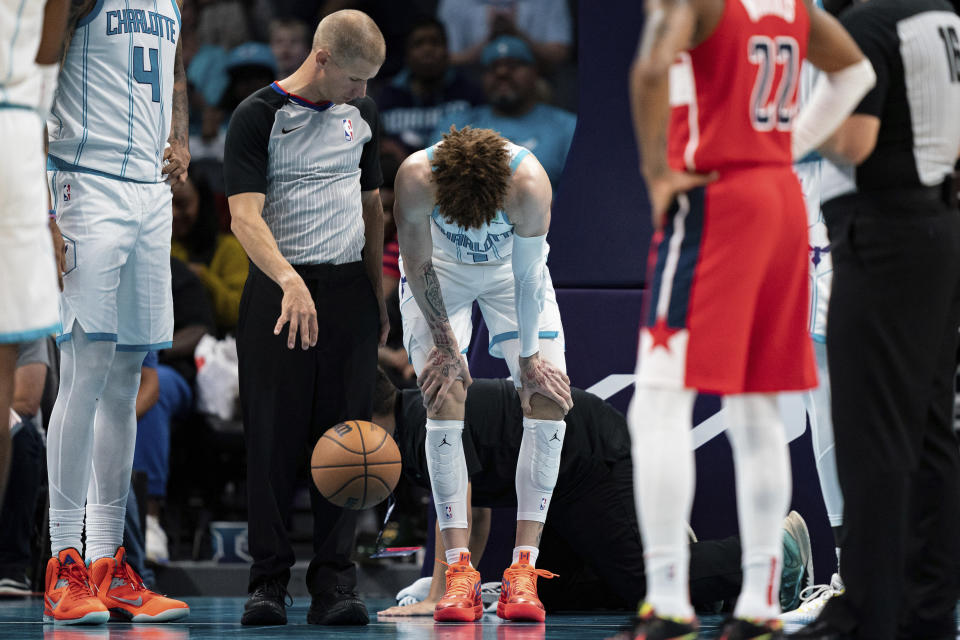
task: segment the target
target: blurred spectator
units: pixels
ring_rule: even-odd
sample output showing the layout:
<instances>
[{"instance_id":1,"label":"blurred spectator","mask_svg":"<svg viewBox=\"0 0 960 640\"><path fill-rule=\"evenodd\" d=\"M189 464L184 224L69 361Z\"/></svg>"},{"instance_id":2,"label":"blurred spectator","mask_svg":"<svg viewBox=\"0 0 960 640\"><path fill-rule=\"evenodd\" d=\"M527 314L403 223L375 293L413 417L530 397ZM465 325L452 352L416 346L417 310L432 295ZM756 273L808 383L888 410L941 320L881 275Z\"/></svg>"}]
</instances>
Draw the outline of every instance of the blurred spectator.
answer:
<instances>
[{"instance_id":1,"label":"blurred spectator","mask_svg":"<svg viewBox=\"0 0 960 640\"><path fill-rule=\"evenodd\" d=\"M276 62L277 72L275 79L280 80L286 78L300 66L309 54L312 48L312 34L307 24L301 20L293 18L278 18L270 21L269 34L269 45Z\"/></svg>"},{"instance_id":2,"label":"blurred spectator","mask_svg":"<svg viewBox=\"0 0 960 640\"><path fill-rule=\"evenodd\" d=\"M159 522L159 514L165 497L169 468L171 419L187 415L193 406L193 386L196 376L196 367L193 355L197 344L203 336L214 331L213 314L203 286L197 276L181 261L171 256L171 265L174 317L173 346L159 354L159 363L154 364L157 355L151 352L145 360L141 385L137 400L138 425L134 456L133 469L147 473L147 502L146 553L148 560L163 561L167 556L166 536ZM156 373L148 371L151 364Z\"/></svg>"},{"instance_id":3,"label":"blurred spectator","mask_svg":"<svg viewBox=\"0 0 960 640\"><path fill-rule=\"evenodd\" d=\"M545 169L555 192L574 133L576 118L572 113L537 101L536 90L537 73L532 52L524 41L511 36L501 36L486 46L481 59L484 66L483 87L488 105L475 108L441 124L434 132L431 142L439 141L451 125L493 129L507 139L532 151Z\"/></svg>"},{"instance_id":4,"label":"blurred spectator","mask_svg":"<svg viewBox=\"0 0 960 640\"><path fill-rule=\"evenodd\" d=\"M40 408L49 365L48 337L19 345L14 380L14 395L11 407L20 417L20 423L12 428L12 455L6 494L0 514L0 595L30 595L31 591L27 570L31 562L37 501L45 476L45 449ZM1 428L7 428L7 416L2 416Z\"/></svg>"},{"instance_id":5,"label":"blurred spectator","mask_svg":"<svg viewBox=\"0 0 960 640\"><path fill-rule=\"evenodd\" d=\"M199 12L199 17L197 21L197 38L201 44L218 46L226 50L233 49L250 38L246 15L242 3L233 1L218 1L203 4Z\"/></svg>"},{"instance_id":6,"label":"blurred spectator","mask_svg":"<svg viewBox=\"0 0 960 640\"><path fill-rule=\"evenodd\" d=\"M455 70L450 68L446 34L443 24L434 18L425 18L413 26L405 41L405 67L382 91L377 100L385 133L403 141L408 151L419 150L429 145L431 135L439 123L448 121L473 106L483 103L483 96L480 90Z\"/></svg>"},{"instance_id":7,"label":"blurred spectator","mask_svg":"<svg viewBox=\"0 0 960 640\"><path fill-rule=\"evenodd\" d=\"M509 35L522 39L529 45L533 58L547 69L566 61L570 55L572 39L571 19L567 0L439 0L438 17L446 25L452 62L456 65L471 64L480 61L484 46L500 36Z\"/></svg>"},{"instance_id":8,"label":"blurred spectator","mask_svg":"<svg viewBox=\"0 0 960 640\"><path fill-rule=\"evenodd\" d=\"M323 0L319 18L339 10L352 9L363 11L371 17L381 30L386 42L386 58L377 77L384 79L391 77L401 69L404 57L404 43L413 25L426 16L435 16L437 0ZM374 96L376 92L371 89L369 93ZM297 4L304 0L292 0ZM372 84L378 84L375 77Z\"/></svg>"},{"instance_id":9,"label":"blurred spectator","mask_svg":"<svg viewBox=\"0 0 960 640\"><path fill-rule=\"evenodd\" d=\"M155 581L154 571L146 564L146 536L141 524L141 506L138 501L133 482L131 482L127 498L124 526L123 543L127 556L127 561L141 577L147 588L153 588ZM141 428L141 419L156 405L159 398L159 391L157 371L158 360L156 351L146 352L141 368L141 377L135 405L135 411L138 424L138 435ZM152 562L162 561L167 558L150 557ZM165 533L160 529L163 538L162 543L166 545ZM135 462L133 471L142 471ZM153 545L157 544L158 540L154 532ZM147 515L147 525L149 529L151 516ZM156 527L160 528L157 519L153 517Z\"/></svg>"},{"instance_id":10,"label":"blurred spectator","mask_svg":"<svg viewBox=\"0 0 960 640\"><path fill-rule=\"evenodd\" d=\"M203 284L212 304L218 336L236 330L240 299L249 268L249 261L241 245L232 234L220 232L212 193L204 180L188 177L187 181L173 186L173 236L171 246L171 255L186 264Z\"/></svg>"},{"instance_id":11,"label":"blurred spectator","mask_svg":"<svg viewBox=\"0 0 960 640\"><path fill-rule=\"evenodd\" d=\"M200 125L200 138L191 137L192 161L212 159L222 162L227 123L237 105L250 94L272 82L276 74L276 62L269 46L258 42L246 42L225 53L220 47L204 46L197 52L187 73L188 80L204 100Z\"/></svg>"}]
</instances>

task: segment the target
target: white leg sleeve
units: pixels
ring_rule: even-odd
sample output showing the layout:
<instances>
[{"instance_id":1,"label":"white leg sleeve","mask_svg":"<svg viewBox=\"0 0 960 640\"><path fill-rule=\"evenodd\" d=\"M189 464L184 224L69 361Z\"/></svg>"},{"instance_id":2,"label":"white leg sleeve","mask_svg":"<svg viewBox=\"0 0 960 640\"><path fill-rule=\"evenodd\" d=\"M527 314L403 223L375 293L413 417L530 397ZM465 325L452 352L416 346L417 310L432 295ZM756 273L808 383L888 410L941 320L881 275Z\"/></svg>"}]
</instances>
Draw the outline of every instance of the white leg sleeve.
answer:
<instances>
[{"instance_id":1,"label":"white leg sleeve","mask_svg":"<svg viewBox=\"0 0 960 640\"><path fill-rule=\"evenodd\" d=\"M97 400L102 394L115 353L116 346L113 342L89 340L79 323L72 326L71 339L61 344L60 389L51 415L48 433L47 458L50 507L50 522L51 544L54 555L63 549L70 547L81 549L81 536L87 487L91 473L91 462L94 437L94 421L98 406Z\"/></svg>"},{"instance_id":2,"label":"white leg sleeve","mask_svg":"<svg viewBox=\"0 0 960 640\"><path fill-rule=\"evenodd\" d=\"M647 600L661 615L684 617L693 615L688 588L689 543L686 524L692 507L695 475L691 430L693 404L697 394L691 390L654 389L641 386L637 387L628 411L628 419L632 444L634 492L643 541L647 580Z\"/></svg>"},{"instance_id":3,"label":"white leg sleeve","mask_svg":"<svg viewBox=\"0 0 960 640\"><path fill-rule=\"evenodd\" d=\"M832 527L842 526L843 520L843 498L837 474L831 407L830 381L827 363L826 346L820 343L814 343L814 347L818 369L819 386L815 389L803 394L804 403L810 420L813 450L820 484L828 518Z\"/></svg>"},{"instance_id":4,"label":"white leg sleeve","mask_svg":"<svg viewBox=\"0 0 960 640\"><path fill-rule=\"evenodd\" d=\"M439 529L455 528L466 529L468 525L467 516L467 485L468 481L466 463L462 447L462 433L465 422L454 420L436 420L428 419L426 425L426 457L437 514Z\"/></svg>"},{"instance_id":5,"label":"white leg sleeve","mask_svg":"<svg viewBox=\"0 0 960 640\"><path fill-rule=\"evenodd\" d=\"M516 487L518 506L517 519L544 523L558 475L563 442L566 427L565 422L523 417L523 433L517 466Z\"/></svg>"},{"instance_id":6,"label":"white leg sleeve","mask_svg":"<svg viewBox=\"0 0 960 640\"><path fill-rule=\"evenodd\" d=\"M742 394L724 398L724 406L727 417L727 434L731 444L734 458L744 581L735 611L737 617L770 618L779 614L779 583L782 559L782 522L788 510L791 492L790 460L782 419L779 412L776 394Z\"/></svg>"},{"instance_id":7,"label":"white leg sleeve","mask_svg":"<svg viewBox=\"0 0 960 640\"><path fill-rule=\"evenodd\" d=\"M86 559L89 563L100 557L111 556L122 543L125 508L130 481L137 426L135 406L145 352L127 352L117 351L99 402L95 418L91 476L87 492L87 530Z\"/></svg>"}]
</instances>

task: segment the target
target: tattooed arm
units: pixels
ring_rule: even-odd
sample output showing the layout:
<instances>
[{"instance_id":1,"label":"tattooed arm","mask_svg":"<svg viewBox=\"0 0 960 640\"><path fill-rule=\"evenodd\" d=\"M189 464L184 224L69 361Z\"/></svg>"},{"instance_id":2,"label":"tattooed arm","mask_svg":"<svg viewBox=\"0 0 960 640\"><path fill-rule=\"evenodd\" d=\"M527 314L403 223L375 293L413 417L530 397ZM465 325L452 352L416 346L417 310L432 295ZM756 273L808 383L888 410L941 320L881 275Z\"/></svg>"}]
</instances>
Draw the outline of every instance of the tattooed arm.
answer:
<instances>
[{"instance_id":1,"label":"tattooed arm","mask_svg":"<svg viewBox=\"0 0 960 640\"><path fill-rule=\"evenodd\" d=\"M715 0L647 0L645 25L636 59L631 67L629 88L632 116L640 154L641 168L649 192L654 229L660 229L665 213L675 194L707 183L711 179L707 176L671 171L667 160L667 130L670 111L669 96L669 77L670 69L679 53L690 48L703 37L697 29L703 30L701 15L718 4L722 13L722 3Z\"/></svg>"},{"instance_id":2,"label":"tattooed arm","mask_svg":"<svg viewBox=\"0 0 960 640\"><path fill-rule=\"evenodd\" d=\"M464 389L471 381L465 360L460 353L460 348L447 316L440 283L432 261L433 246L430 231L430 214L434 205L431 170L425 151L420 151L409 157L401 166L396 177L394 213L406 281L430 331L433 346L418 379L429 415L441 412L447 394L459 379Z\"/></svg>"},{"instance_id":3,"label":"tattooed arm","mask_svg":"<svg viewBox=\"0 0 960 640\"><path fill-rule=\"evenodd\" d=\"M171 131L168 139L169 147L165 149L164 156L165 165L162 170L166 181L172 184L177 182L184 183L187 178L187 172L191 157L189 150L188 130L189 126L189 108L187 92L187 81L183 59L183 40L182 35L178 39L175 57L171 125ZM178 0L178 5L182 10L183 0Z\"/></svg>"}]
</instances>

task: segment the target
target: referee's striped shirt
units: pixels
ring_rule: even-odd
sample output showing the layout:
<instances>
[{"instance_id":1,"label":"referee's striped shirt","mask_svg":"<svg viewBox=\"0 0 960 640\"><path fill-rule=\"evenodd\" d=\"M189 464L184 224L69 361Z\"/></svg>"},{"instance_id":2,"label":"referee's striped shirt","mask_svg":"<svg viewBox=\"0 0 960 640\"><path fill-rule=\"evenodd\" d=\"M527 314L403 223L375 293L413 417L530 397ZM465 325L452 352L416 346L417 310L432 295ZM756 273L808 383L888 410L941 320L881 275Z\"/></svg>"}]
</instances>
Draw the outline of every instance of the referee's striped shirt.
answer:
<instances>
[{"instance_id":1,"label":"referee's striped shirt","mask_svg":"<svg viewBox=\"0 0 960 640\"><path fill-rule=\"evenodd\" d=\"M872 63L877 75L876 85L854 112L878 117L881 122L875 151L859 167L832 167L824 162L823 201L852 193L937 186L952 172L960 146L960 18L947 0L872 0L856 5L841 15L840 20Z\"/></svg>"},{"instance_id":2,"label":"referee's striped shirt","mask_svg":"<svg viewBox=\"0 0 960 640\"><path fill-rule=\"evenodd\" d=\"M341 264L359 261L365 240L360 192L378 189L382 182L378 151L379 140L377 109L372 99L365 97L343 104L316 104L288 92L274 83L250 95L236 109L229 124L224 153L224 173L227 196L248 192L265 193L263 217L273 235L284 258L293 265Z\"/></svg>"}]
</instances>

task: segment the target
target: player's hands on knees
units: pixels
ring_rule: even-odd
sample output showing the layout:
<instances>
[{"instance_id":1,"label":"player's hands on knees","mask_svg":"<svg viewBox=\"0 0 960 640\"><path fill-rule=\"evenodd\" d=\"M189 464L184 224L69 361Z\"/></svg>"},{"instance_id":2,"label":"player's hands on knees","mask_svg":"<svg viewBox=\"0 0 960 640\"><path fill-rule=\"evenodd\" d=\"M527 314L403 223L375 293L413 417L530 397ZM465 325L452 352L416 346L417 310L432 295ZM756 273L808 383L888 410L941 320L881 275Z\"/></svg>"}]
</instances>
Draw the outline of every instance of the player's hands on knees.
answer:
<instances>
[{"instance_id":1,"label":"player's hands on knees","mask_svg":"<svg viewBox=\"0 0 960 640\"><path fill-rule=\"evenodd\" d=\"M651 211L653 227L655 231L663 228L666 213L674 199L677 195L705 185L717 179L719 173L715 172L708 174L672 171L668 169L656 175L646 175L647 190L651 203Z\"/></svg>"},{"instance_id":2,"label":"player's hands on knees","mask_svg":"<svg viewBox=\"0 0 960 640\"><path fill-rule=\"evenodd\" d=\"M295 348L297 335L299 330L301 347L305 350L316 345L318 337L318 326L316 308L310 293L302 279L298 277L291 280L289 284L283 287L283 296L281 306L281 314L274 329L274 335L280 335L284 325L289 324L287 339L287 348L291 349Z\"/></svg>"},{"instance_id":3,"label":"player's hands on knees","mask_svg":"<svg viewBox=\"0 0 960 640\"><path fill-rule=\"evenodd\" d=\"M428 410L435 413L440 411L451 387L460 380L465 390L472 382L466 360L459 352L455 345L448 347L433 347L428 355L427 360L418 378L418 384L422 393L424 405Z\"/></svg>"},{"instance_id":4,"label":"player's hands on knees","mask_svg":"<svg viewBox=\"0 0 960 640\"><path fill-rule=\"evenodd\" d=\"M389 617L414 616L432 616L436 607L437 601L429 598L425 600L407 605L397 605L382 611L379 611L377 615L382 618Z\"/></svg>"},{"instance_id":5,"label":"player's hands on knees","mask_svg":"<svg viewBox=\"0 0 960 640\"><path fill-rule=\"evenodd\" d=\"M171 139L168 146L164 149L162 174L164 181L168 182L171 186L178 183L182 183L186 181L188 168L191 159L191 155L186 144L177 140Z\"/></svg>"},{"instance_id":6,"label":"player's hands on knees","mask_svg":"<svg viewBox=\"0 0 960 640\"><path fill-rule=\"evenodd\" d=\"M526 358L520 357L520 386L518 393L524 414L529 415L531 411L530 400L534 394L539 394L558 404L566 415L573 406L569 377L553 364L541 358L538 353Z\"/></svg>"}]
</instances>

